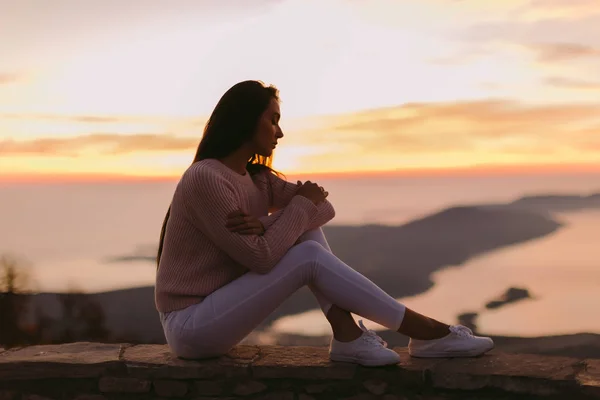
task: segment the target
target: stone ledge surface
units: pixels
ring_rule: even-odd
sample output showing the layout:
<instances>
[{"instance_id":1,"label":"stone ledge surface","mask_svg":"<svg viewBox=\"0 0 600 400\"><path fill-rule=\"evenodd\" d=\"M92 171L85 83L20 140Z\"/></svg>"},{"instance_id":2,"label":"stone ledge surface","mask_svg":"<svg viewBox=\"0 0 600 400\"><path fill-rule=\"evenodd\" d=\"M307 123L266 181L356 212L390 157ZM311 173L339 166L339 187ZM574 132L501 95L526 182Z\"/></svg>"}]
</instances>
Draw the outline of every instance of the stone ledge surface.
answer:
<instances>
[{"instance_id":1,"label":"stone ledge surface","mask_svg":"<svg viewBox=\"0 0 600 400\"><path fill-rule=\"evenodd\" d=\"M93 400L132 398L177 398L200 399L238 398L261 399L353 399L481 399L544 398L571 399L600 398L600 360L491 352L483 357L464 359L412 359L404 348L395 349L403 359L399 365L380 368L366 368L351 364L330 362L325 347L238 346L221 358L198 361L183 360L174 357L166 345L105 344L80 342L60 345L34 346L0 352L0 400L64 399Z\"/></svg>"}]
</instances>

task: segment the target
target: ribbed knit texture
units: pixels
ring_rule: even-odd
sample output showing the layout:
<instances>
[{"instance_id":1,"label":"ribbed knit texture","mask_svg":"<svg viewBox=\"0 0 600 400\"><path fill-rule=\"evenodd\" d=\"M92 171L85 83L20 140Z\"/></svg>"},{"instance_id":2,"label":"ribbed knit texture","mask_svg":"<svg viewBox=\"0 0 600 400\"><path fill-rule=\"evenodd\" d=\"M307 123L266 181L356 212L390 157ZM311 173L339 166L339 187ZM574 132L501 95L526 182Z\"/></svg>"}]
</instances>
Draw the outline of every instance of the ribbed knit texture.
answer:
<instances>
[{"instance_id":1,"label":"ribbed knit texture","mask_svg":"<svg viewBox=\"0 0 600 400\"><path fill-rule=\"evenodd\" d=\"M240 175L215 159L207 159L193 164L183 175L176 189L172 200L170 217L167 224L162 255L157 272L155 292L155 302L158 311L167 312L184 308L201 301L209 294L249 271L266 274L273 268L304 232L322 226L333 218L336 213L328 200L316 206L305 197L296 195L297 186L267 172L250 177L249 173ZM260 219L266 229L264 235L246 235L230 232L225 225L228 213L241 209Z\"/></svg>"}]
</instances>

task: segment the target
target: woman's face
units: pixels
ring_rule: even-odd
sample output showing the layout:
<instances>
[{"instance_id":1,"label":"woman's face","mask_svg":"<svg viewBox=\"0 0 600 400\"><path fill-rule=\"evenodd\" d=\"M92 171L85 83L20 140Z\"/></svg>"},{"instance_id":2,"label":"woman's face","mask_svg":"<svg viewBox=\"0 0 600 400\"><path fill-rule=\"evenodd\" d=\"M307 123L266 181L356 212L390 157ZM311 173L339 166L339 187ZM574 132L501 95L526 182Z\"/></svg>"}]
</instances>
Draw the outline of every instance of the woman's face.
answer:
<instances>
[{"instance_id":1,"label":"woman's face","mask_svg":"<svg viewBox=\"0 0 600 400\"><path fill-rule=\"evenodd\" d=\"M279 127L280 113L280 109L278 101L272 99L269 105L260 118L252 143L256 154L267 157L271 156L276 146L279 139L283 137L282 129Z\"/></svg>"}]
</instances>

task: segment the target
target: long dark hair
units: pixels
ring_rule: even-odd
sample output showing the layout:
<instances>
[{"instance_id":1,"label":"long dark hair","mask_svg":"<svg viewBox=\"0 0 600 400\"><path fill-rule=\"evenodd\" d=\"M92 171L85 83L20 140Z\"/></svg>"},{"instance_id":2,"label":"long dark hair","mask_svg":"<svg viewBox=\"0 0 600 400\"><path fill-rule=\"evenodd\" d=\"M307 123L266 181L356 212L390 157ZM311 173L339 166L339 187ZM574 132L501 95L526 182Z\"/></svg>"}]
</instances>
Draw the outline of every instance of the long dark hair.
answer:
<instances>
[{"instance_id":1,"label":"long dark hair","mask_svg":"<svg viewBox=\"0 0 600 400\"><path fill-rule=\"evenodd\" d=\"M205 126L203 135L196 152L192 164L202 160L211 158L218 159L226 157L235 151L248 141L252 139L261 116L273 99L279 101L279 93L277 88L271 85L267 86L259 81L248 80L238 83L225 92L214 109ZM247 169L252 176L264 171L275 172L271 167L273 158L254 154L247 163ZM171 209L169 205L160 233L160 238L156 262L158 268L162 253L167 223Z\"/></svg>"}]
</instances>

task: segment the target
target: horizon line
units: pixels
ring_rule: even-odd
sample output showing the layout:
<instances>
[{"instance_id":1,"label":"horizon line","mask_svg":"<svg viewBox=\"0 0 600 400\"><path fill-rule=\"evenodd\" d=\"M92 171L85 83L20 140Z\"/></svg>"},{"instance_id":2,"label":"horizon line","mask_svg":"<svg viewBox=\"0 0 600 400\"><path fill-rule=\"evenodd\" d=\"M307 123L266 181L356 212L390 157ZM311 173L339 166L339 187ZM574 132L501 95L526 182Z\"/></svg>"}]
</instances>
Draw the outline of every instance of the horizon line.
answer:
<instances>
[{"instance_id":1,"label":"horizon line","mask_svg":"<svg viewBox=\"0 0 600 400\"><path fill-rule=\"evenodd\" d=\"M276 170L287 177L310 179L353 179L402 177L411 178L446 177L471 177L527 175L547 175L600 174L600 164L574 164L566 165L548 164L526 165L493 165L477 165L465 167L435 168L405 169L381 170L352 171L312 172L294 172L288 173L284 171ZM177 182L180 178L182 174L164 175L142 175L111 173L82 173L68 174L60 173L4 174L0 174L0 184L24 184L38 183L42 184L63 183L127 183L160 182Z\"/></svg>"}]
</instances>

